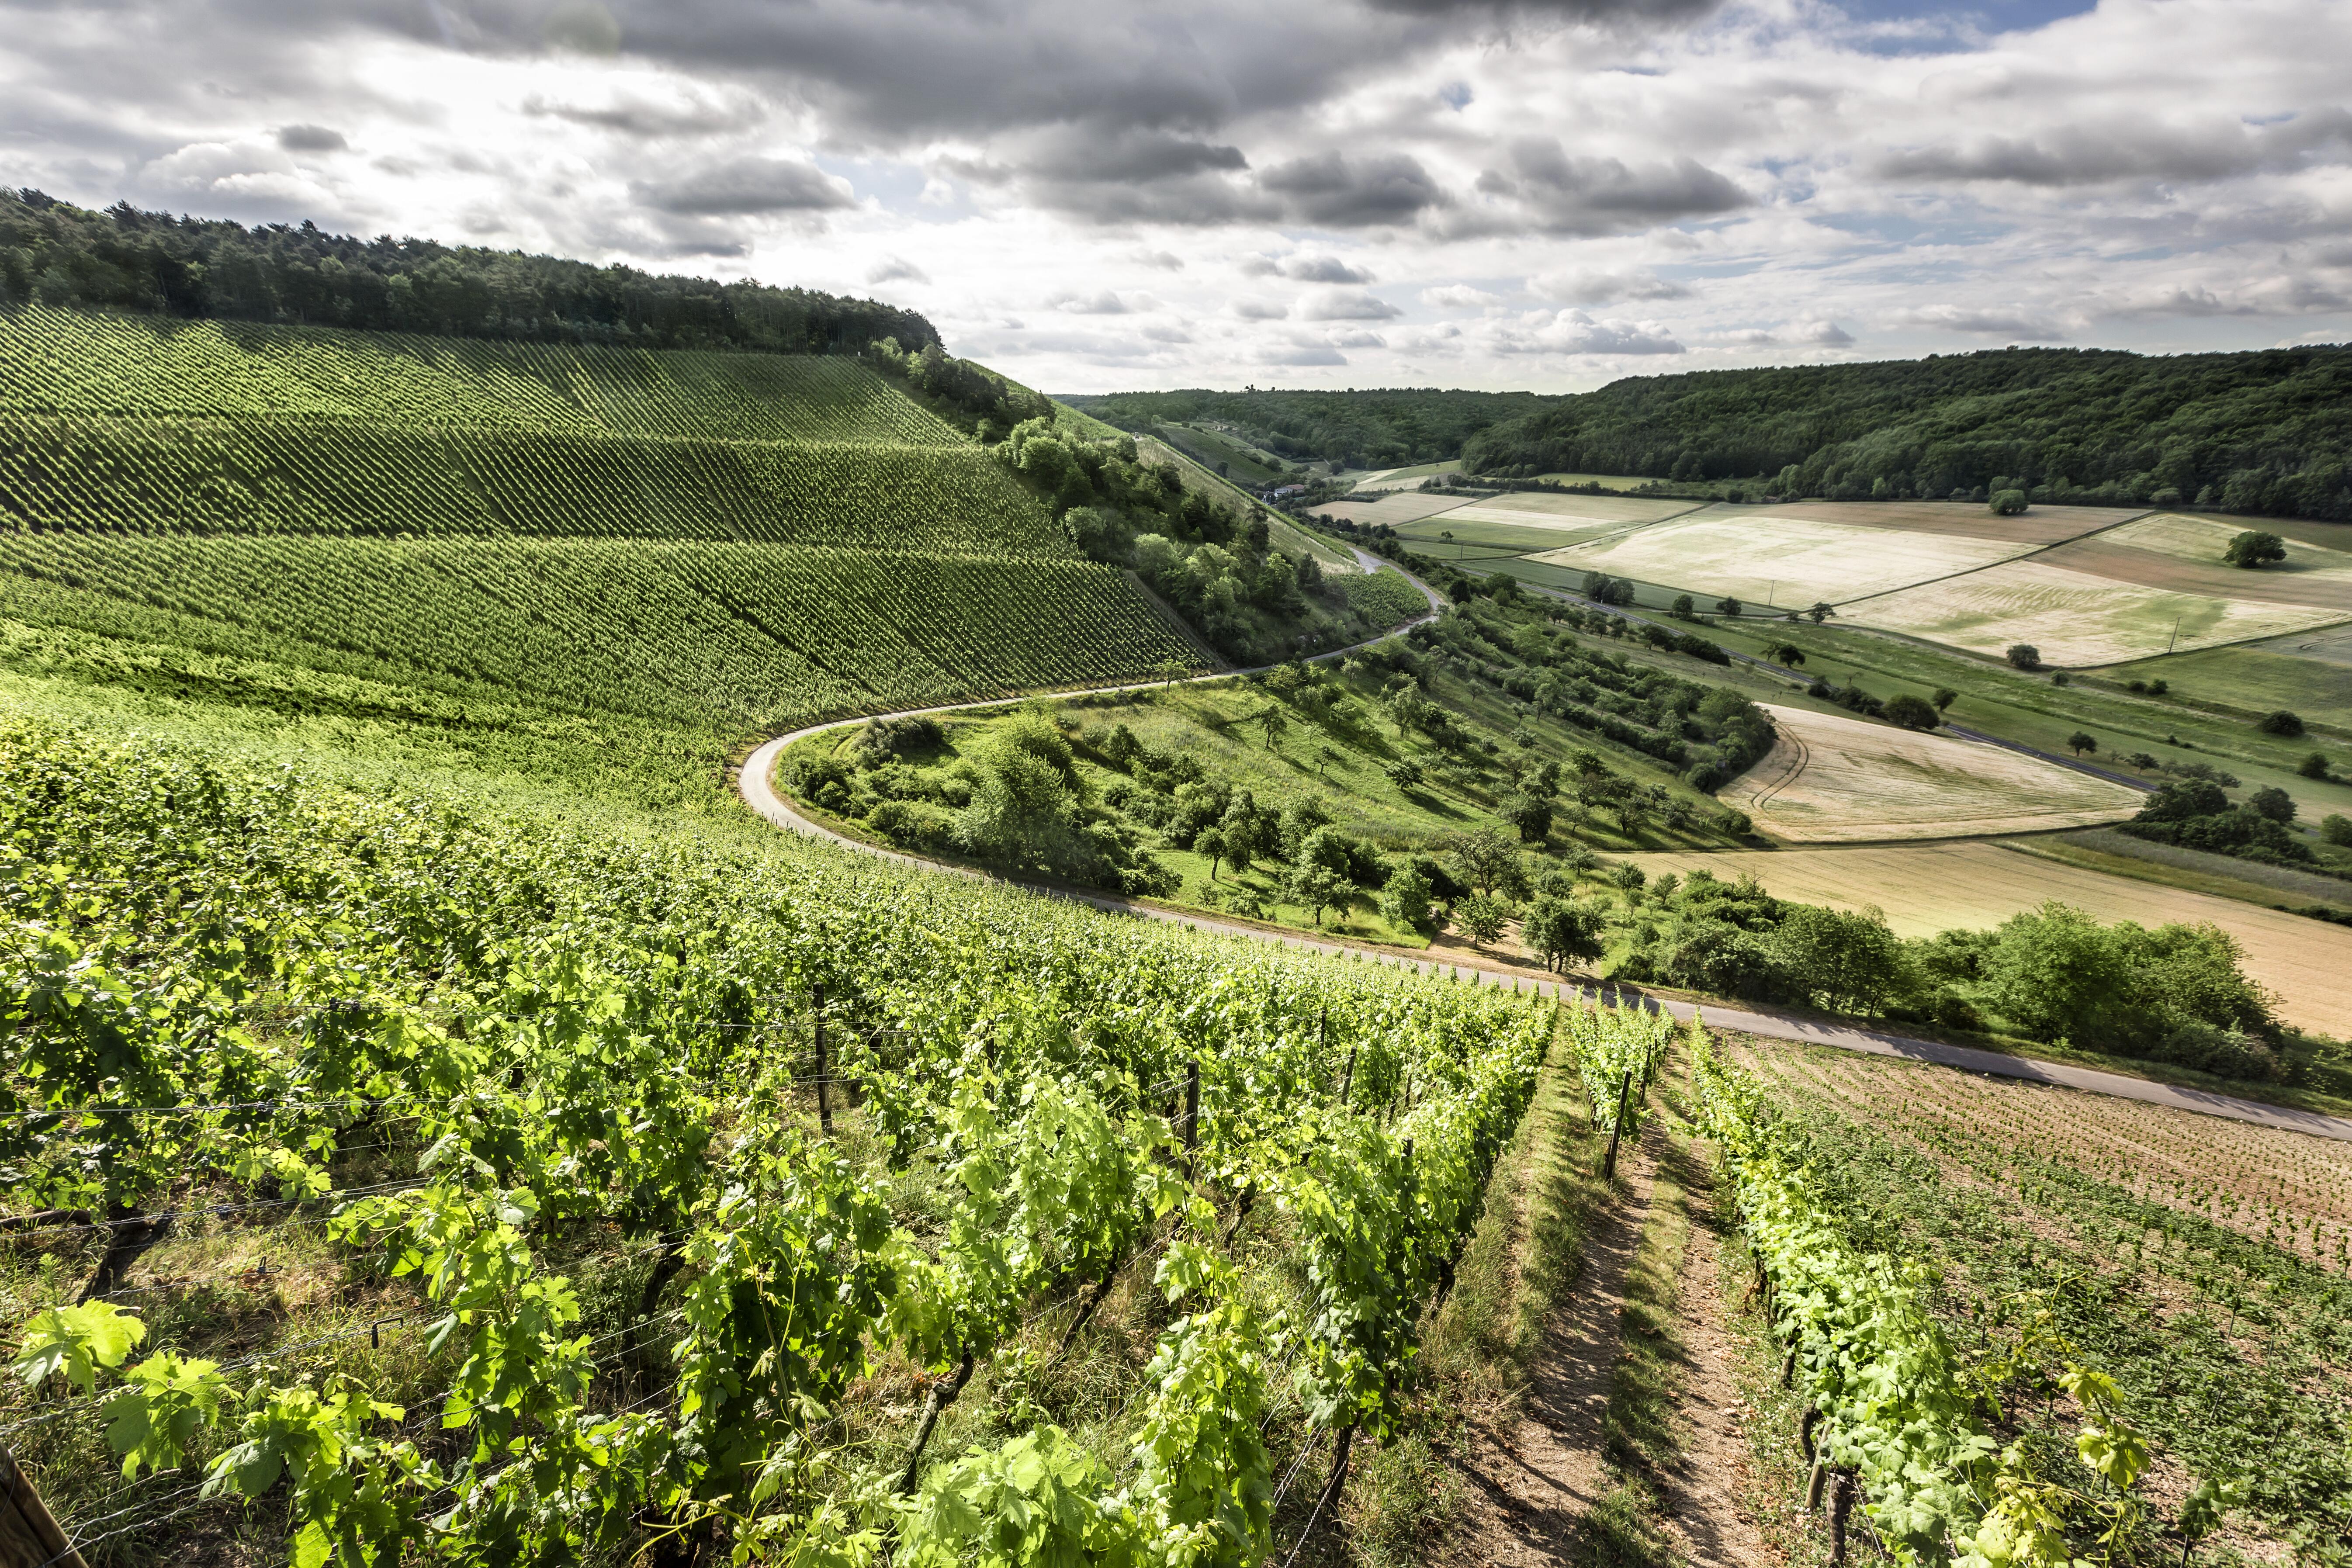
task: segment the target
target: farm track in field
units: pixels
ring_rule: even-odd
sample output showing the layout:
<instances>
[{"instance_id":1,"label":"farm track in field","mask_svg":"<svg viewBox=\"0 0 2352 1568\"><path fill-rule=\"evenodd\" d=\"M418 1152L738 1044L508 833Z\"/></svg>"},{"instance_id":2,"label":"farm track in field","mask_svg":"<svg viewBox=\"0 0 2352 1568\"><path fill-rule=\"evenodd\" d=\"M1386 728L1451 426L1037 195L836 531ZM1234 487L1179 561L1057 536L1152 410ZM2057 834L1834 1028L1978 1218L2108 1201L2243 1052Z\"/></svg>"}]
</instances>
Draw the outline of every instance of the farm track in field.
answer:
<instances>
[{"instance_id":1,"label":"farm track in field","mask_svg":"<svg viewBox=\"0 0 2352 1568\"><path fill-rule=\"evenodd\" d=\"M2352 1120L2084 1068L1932 1042L1879 1030L1724 1005L1707 1005L1704 1010L1710 1024L1748 1033L1955 1067L1976 1073L2054 1085L2330 1138L2352 1141ZM1179 911L1121 897L1040 883L1023 883L1037 891L1086 903L1107 912L1187 923L1200 930L1332 953L1350 953L1412 965L1424 973L1448 972L1477 983L1528 984L1542 994L1636 1004L1687 1018L1701 1008L1689 1001L1650 996L1631 987L1589 985L1335 941ZM784 748L811 735L869 721L861 717L807 726L776 737L754 750L737 770L737 792L757 815L781 828L909 867L995 880L1018 880L881 847L844 836L800 814L775 788L771 776ZM1000 699L869 716L889 718L1001 706ZM1381 634L1382 638L1434 618L1441 597L1408 574L1432 604L1432 614ZM1317 655L1315 662L1335 659L1381 638ZM1091 689L1093 694L1155 689L1165 683ZM1188 682L1229 679L1244 670L1188 678Z\"/></svg>"}]
</instances>

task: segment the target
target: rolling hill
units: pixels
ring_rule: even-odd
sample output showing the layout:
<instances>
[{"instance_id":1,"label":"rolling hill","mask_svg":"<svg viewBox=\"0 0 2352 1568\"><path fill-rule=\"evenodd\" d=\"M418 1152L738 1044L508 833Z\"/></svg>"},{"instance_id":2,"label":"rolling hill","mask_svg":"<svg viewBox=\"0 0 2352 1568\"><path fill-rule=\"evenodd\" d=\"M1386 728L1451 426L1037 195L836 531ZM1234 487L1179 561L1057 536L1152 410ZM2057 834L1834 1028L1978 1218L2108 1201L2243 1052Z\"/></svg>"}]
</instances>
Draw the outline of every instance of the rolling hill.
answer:
<instances>
[{"instance_id":1,"label":"rolling hill","mask_svg":"<svg viewBox=\"0 0 2352 1568\"><path fill-rule=\"evenodd\" d=\"M466 763L635 778L632 792L680 803L701 795L736 745L752 734L825 715L1114 679L1202 660L1198 643L1120 569L1084 558L1049 510L983 447L852 357L529 343L99 314L35 305L0 315L0 599L17 667L94 680L124 665L148 669L159 694L426 730Z\"/></svg>"}]
</instances>

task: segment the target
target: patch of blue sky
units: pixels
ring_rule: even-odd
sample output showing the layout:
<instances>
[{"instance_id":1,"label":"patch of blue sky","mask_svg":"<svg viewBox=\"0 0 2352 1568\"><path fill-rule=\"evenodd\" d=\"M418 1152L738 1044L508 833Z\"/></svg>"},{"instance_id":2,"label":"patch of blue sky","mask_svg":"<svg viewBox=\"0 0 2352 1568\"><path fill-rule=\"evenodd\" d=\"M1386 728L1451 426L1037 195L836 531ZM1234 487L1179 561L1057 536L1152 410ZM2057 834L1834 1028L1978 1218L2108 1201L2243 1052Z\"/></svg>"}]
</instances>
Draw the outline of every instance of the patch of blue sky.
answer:
<instances>
[{"instance_id":1,"label":"patch of blue sky","mask_svg":"<svg viewBox=\"0 0 2352 1568\"><path fill-rule=\"evenodd\" d=\"M1960 52L1979 47L1987 37L2004 33L2032 30L2096 8L2096 0L1979 0L1964 5L1937 4L1933 0L1838 0L1837 6L1859 29L1844 41L1871 53L1892 56Z\"/></svg>"},{"instance_id":2,"label":"patch of blue sky","mask_svg":"<svg viewBox=\"0 0 2352 1568\"><path fill-rule=\"evenodd\" d=\"M919 165L897 160L836 157L819 153L813 160L823 172L847 180L859 199L877 199L885 210L896 216L930 222L950 222L974 216L961 189L950 183L951 199L943 201L923 199L929 180Z\"/></svg>"}]
</instances>

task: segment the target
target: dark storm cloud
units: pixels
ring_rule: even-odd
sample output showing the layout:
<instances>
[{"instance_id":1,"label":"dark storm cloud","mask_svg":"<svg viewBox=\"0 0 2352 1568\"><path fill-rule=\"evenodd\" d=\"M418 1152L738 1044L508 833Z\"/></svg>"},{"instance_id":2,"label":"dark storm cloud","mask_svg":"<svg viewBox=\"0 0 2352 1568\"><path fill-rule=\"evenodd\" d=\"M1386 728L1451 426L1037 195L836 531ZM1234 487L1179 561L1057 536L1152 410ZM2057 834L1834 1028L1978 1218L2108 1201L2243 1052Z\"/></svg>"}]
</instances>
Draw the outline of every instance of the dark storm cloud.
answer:
<instances>
[{"instance_id":1,"label":"dark storm cloud","mask_svg":"<svg viewBox=\"0 0 2352 1568\"><path fill-rule=\"evenodd\" d=\"M348 142L341 132L326 127L311 124L290 124L280 128L277 133L278 146L289 152L308 153L337 152L348 150Z\"/></svg>"},{"instance_id":2,"label":"dark storm cloud","mask_svg":"<svg viewBox=\"0 0 2352 1568\"><path fill-rule=\"evenodd\" d=\"M1688 157L1638 166L1610 157L1579 157L1569 154L1556 137L1527 137L1509 144L1509 170L1486 169L1475 184L1479 194L1513 202L1535 227L1565 235L1595 235L1645 227L1686 217L1716 216L1751 205L1751 198L1730 180Z\"/></svg>"},{"instance_id":3,"label":"dark storm cloud","mask_svg":"<svg viewBox=\"0 0 2352 1568\"><path fill-rule=\"evenodd\" d=\"M1242 171L1249 165L1240 148L1137 129L1103 134L1086 127L1055 133L1049 142L1023 162L1024 171L1034 176L1055 181L1136 183L1187 177L1205 173Z\"/></svg>"},{"instance_id":4,"label":"dark storm cloud","mask_svg":"<svg viewBox=\"0 0 2352 1568\"><path fill-rule=\"evenodd\" d=\"M630 194L640 205L672 214L689 216L740 216L816 211L854 206L855 199L815 166L794 160L746 156L709 166L676 180L632 182Z\"/></svg>"},{"instance_id":5,"label":"dark storm cloud","mask_svg":"<svg viewBox=\"0 0 2352 1568\"><path fill-rule=\"evenodd\" d=\"M1877 160L1874 172L1892 181L1986 181L2059 187L2131 180L2205 183L2324 163L2341 163L2352 147L2352 111L2329 110L2261 127L2226 121L2206 128L2177 127L2137 120L2107 124L2067 126L2028 137L1990 136L1962 143L1897 150Z\"/></svg>"},{"instance_id":6,"label":"dark storm cloud","mask_svg":"<svg viewBox=\"0 0 2352 1568\"><path fill-rule=\"evenodd\" d=\"M1266 170L1257 181L1262 189L1282 198L1294 220L1319 226L1349 228L1409 223L1424 210L1444 204L1446 196L1418 161L1404 153L1378 153L1352 159L1336 151L1288 161Z\"/></svg>"}]
</instances>

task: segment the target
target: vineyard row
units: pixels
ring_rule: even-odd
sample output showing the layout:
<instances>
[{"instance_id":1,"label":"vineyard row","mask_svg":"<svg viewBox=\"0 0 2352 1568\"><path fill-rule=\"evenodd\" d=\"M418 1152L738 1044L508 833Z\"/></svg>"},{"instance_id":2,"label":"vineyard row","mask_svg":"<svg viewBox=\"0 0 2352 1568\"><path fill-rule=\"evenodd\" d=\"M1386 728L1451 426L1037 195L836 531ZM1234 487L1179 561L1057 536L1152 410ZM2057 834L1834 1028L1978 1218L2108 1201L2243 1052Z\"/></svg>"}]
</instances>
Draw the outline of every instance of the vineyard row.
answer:
<instances>
[{"instance_id":1,"label":"vineyard row","mask_svg":"<svg viewBox=\"0 0 2352 1568\"><path fill-rule=\"evenodd\" d=\"M1120 573L1091 563L786 546L597 541L404 541L107 536L68 533L0 536L0 613L20 621L247 658L300 662L395 683L488 683L557 706L635 712L739 731L771 729L822 713L897 707L1152 674L1163 662L1195 663L1188 643Z\"/></svg>"},{"instance_id":2,"label":"vineyard row","mask_svg":"<svg viewBox=\"0 0 2352 1568\"><path fill-rule=\"evenodd\" d=\"M0 313L0 410L91 416L215 417L416 427L463 427L577 436L633 436L767 442L877 442L936 448L967 447L970 442L854 359L832 357L506 343L345 331L106 315L34 306Z\"/></svg>"}]
</instances>

